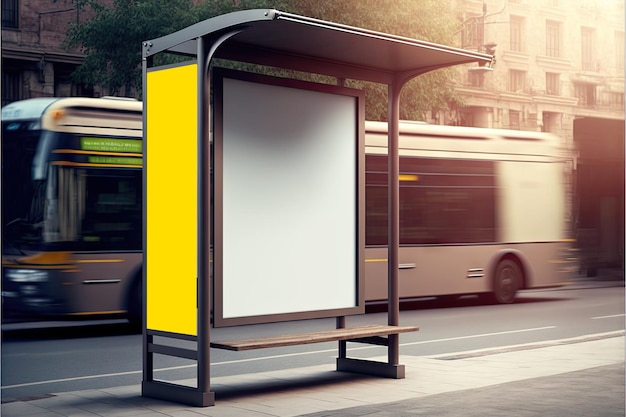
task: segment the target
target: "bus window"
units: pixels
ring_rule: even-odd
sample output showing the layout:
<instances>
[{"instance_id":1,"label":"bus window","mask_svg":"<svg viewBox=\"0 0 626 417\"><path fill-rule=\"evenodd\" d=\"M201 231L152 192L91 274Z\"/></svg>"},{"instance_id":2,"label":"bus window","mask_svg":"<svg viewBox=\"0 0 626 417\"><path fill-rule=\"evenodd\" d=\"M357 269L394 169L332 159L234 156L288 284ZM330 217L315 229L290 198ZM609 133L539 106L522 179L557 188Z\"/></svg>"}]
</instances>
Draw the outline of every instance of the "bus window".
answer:
<instances>
[{"instance_id":1,"label":"bus window","mask_svg":"<svg viewBox=\"0 0 626 417\"><path fill-rule=\"evenodd\" d=\"M478 243L495 242L496 238L495 202L496 192L494 165L492 161L438 159L403 157L400 161L400 245L437 244ZM366 244L370 246L387 244L387 156L369 155L366 158Z\"/></svg>"},{"instance_id":2,"label":"bus window","mask_svg":"<svg viewBox=\"0 0 626 417\"><path fill-rule=\"evenodd\" d=\"M142 210L141 200L142 196L142 185L141 170L131 171L58 167L57 174L57 215L58 221L47 226L46 241L74 242L75 250L141 250Z\"/></svg>"}]
</instances>

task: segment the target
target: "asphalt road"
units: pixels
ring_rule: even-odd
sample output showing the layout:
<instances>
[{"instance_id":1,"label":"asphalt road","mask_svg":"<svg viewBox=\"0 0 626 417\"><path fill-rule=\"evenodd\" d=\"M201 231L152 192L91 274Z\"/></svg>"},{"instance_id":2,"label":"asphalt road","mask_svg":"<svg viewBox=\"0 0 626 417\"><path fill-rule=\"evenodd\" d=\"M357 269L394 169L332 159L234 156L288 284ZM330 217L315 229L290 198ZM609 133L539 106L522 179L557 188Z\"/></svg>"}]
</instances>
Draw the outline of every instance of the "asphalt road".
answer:
<instances>
[{"instance_id":1,"label":"asphalt road","mask_svg":"<svg viewBox=\"0 0 626 417\"><path fill-rule=\"evenodd\" d=\"M422 300L402 304L401 325L419 325L420 332L401 335L401 355L432 355L597 334L625 329L624 287L580 289L565 287L557 290L524 292L512 305L484 305L473 297L445 303L435 300ZM122 321L72 323L30 323L3 325L2 340L2 399L34 397L56 392L125 385L139 384L142 378L141 335L133 334ZM293 367L332 363L336 354L336 343L325 343L285 348L238 352L211 350L211 369L214 376L219 376ZM211 338L215 340L258 336L262 334L310 331L334 327L334 319L325 319L252 326L241 326L212 330ZM167 357L156 357L157 378L167 380L193 378L196 372L193 361ZM386 323L387 313L374 311L362 316L348 317L348 325ZM373 357L386 355L386 349L374 346L350 344L350 356Z\"/></svg>"}]
</instances>

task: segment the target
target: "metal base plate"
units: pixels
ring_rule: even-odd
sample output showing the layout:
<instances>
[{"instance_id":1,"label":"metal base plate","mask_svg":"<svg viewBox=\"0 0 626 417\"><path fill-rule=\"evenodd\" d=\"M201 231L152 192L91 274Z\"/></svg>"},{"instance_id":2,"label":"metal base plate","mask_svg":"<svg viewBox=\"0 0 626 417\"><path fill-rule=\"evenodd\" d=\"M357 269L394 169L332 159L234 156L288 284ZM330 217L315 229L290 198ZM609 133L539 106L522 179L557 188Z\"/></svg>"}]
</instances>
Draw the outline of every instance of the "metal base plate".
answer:
<instances>
[{"instance_id":1,"label":"metal base plate","mask_svg":"<svg viewBox=\"0 0 626 417\"><path fill-rule=\"evenodd\" d=\"M357 373L383 377L397 379L405 379L405 366L400 364L396 365L386 363L366 360L347 358L337 358L337 371L346 372Z\"/></svg>"},{"instance_id":2,"label":"metal base plate","mask_svg":"<svg viewBox=\"0 0 626 417\"><path fill-rule=\"evenodd\" d=\"M169 401L181 403L197 407L206 407L215 405L215 392L202 392L195 388L158 381L142 381L142 396L154 398Z\"/></svg>"}]
</instances>

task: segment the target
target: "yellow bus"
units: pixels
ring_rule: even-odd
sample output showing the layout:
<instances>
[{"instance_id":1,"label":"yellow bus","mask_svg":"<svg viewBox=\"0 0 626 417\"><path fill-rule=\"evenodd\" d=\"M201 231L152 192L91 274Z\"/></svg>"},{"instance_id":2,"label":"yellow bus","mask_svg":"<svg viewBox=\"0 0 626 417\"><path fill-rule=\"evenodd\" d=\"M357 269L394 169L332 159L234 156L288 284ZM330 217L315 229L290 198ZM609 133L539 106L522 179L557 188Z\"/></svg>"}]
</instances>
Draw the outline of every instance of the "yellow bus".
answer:
<instances>
[{"instance_id":1,"label":"yellow bus","mask_svg":"<svg viewBox=\"0 0 626 417\"><path fill-rule=\"evenodd\" d=\"M35 98L12 103L2 108L2 296L3 318L22 317L68 318L73 317L126 317L134 324L141 324L142 270L142 104L134 100L111 98Z\"/></svg>"}]
</instances>

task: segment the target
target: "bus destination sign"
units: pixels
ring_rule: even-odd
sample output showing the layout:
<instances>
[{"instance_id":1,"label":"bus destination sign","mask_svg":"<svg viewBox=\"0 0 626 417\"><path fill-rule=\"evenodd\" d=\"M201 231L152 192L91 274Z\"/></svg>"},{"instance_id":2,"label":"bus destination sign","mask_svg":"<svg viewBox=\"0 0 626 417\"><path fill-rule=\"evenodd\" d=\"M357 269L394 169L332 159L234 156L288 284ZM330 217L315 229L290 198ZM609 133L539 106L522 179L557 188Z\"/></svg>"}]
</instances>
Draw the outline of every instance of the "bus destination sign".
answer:
<instances>
[{"instance_id":1,"label":"bus destination sign","mask_svg":"<svg viewBox=\"0 0 626 417\"><path fill-rule=\"evenodd\" d=\"M142 141L140 140L114 138L92 137L81 137L81 149L88 151L116 152L131 153L142 153Z\"/></svg>"}]
</instances>

